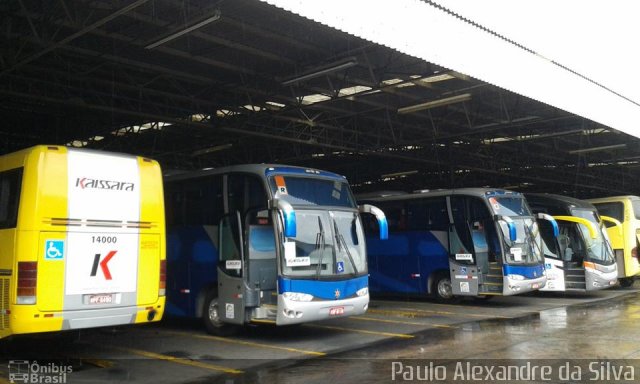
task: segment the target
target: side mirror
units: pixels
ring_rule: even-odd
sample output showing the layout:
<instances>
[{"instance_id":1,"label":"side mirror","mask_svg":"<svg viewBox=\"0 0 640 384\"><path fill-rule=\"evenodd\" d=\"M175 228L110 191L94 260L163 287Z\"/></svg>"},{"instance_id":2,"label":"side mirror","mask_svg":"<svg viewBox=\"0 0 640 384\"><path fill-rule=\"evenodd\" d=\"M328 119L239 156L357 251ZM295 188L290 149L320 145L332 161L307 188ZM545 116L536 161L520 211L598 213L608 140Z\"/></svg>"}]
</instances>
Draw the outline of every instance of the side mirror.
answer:
<instances>
[{"instance_id":1,"label":"side mirror","mask_svg":"<svg viewBox=\"0 0 640 384\"><path fill-rule=\"evenodd\" d=\"M358 206L358 208L360 213L369 213L374 215L378 221L380 234L379 235L381 240L385 240L388 239L388 223L385 215L383 211L376 207L372 205L366 204Z\"/></svg>"},{"instance_id":2,"label":"side mirror","mask_svg":"<svg viewBox=\"0 0 640 384\"><path fill-rule=\"evenodd\" d=\"M297 233L296 229L297 225L295 212L291 204L281 199L275 199L271 201L270 207L278 209L282 212L284 229L284 233L283 233L285 237L296 237Z\"/></svg>"},{"instance_id":3,"label":"side mirror","mask_svg":"<svg viewBox=\"0 0 640 384\"><path fill-rule=\"evenodd\" d=\"M553 228L553 233L554 237L558 237L559 233L559 227L557 221L550 215L543 213L538 213L536 218L546 220L550 222Z\"/></svg>"},{"instance_id":4,"label":"side mirror","mask_svg":"<svg viewBox=\"0 0 640 384\"><path fill-rule=\"evenodd\" d=\"M508 227L509 233L509 238L511 242L515 242L517 239L517 230L516 226L514 222L510 217L501 215L496 215L496 220L502 221L506 223Z\"/></svg>"}]
</instances>

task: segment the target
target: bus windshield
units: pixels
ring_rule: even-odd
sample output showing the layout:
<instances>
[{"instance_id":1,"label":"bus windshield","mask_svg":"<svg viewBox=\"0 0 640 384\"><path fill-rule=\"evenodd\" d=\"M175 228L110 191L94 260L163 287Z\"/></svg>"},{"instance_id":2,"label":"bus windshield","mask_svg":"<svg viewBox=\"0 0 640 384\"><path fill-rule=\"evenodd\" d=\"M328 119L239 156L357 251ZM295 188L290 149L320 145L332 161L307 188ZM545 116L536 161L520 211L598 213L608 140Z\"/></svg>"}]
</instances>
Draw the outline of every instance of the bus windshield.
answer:
<instances>
[{"instance_id":1,"label":"bus windshield","mask_svg":"<svg viewBox=\"0 0 640 384\"><path fill-rule=\"evenodd\" d=\"M285 251L283 266L283 275L295 277L314 277L320 279L336 277L347 275L361 275L367 273L364 234L361 223L356 212L299 209L296 211L297 231L297 237L288 240L290 251Z\"/></svg>"},{"instance_id":2,"label":"bus windshield","mask_svg":"<svg viewBox=\"0 0 640 384\"><path fill-rule=\"evenodd\" d=\"M532 216L532 215L522 196L506 195L501 195L497 196L492 196L488 199L494 214L513 217L514 216Z\"/></svg>"},{"instance_id":3,"label":"bus windshield","mask_svg":"<svg viewBox=\"0 0 640 384\"><path fill-rule=\"evenodd\" d=\"M496 195L488 197L488 201L494 214L510 218L511 221L516 230L516 239L511 241L509 233L509 226L505 220L498 220L506 246L505 262L508 264L529 264L542 262L544 249L538 226L532 216L531 212L524 199L521 195Z\"/></svg>"},{"instance_id":4,"label":"bus windshield","mask_svg":"<svg viewBox=\"0 0 640 384\"><path fill-rule=\"evenodd\" d=\"M282 175L276 175L269 178L269 184L274 196L277 192L279 198L295 206L335 206L352 208L356 209L356 204L346 180L344 181L300 176Z\"/></svg>"},{"instance_id":5,"label":"bus windshield","mask_svg":"<svg viewBox=\"0 0 640 384\"><path fill-rule=\"evenodd\" d=\"M585 219L593 223L596 229L596 237L592 238L587 227L583 225L577 224L582 237L585 241L587 258L593 261L605 262L609 263L613 262L613 255L610 244L604 236L594 211L586 209L572 209L571 212L573 216Z\"/></svg>"}]
</instances>

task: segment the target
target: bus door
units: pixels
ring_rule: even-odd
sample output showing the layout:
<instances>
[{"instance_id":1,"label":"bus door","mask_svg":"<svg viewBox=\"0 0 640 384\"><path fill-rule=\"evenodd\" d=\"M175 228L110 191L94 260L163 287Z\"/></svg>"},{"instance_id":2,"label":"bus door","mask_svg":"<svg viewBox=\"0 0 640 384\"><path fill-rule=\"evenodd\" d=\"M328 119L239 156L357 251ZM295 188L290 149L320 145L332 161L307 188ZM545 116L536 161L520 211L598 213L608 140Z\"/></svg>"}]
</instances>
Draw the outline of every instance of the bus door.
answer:
<instances>
[{"instance_id":1,"label":"bus door","mask_svg":"<svg viewBox=\"0 0 640 384\"><path fill-rule=\"evenodd\" d=\"M238 211L234 211L222 218L219 227L219 259L217 271L218 283L218 315L222 322L237 324L245 324L245 284L244 277L246 274L246 269L243 245L244 244L240 213Z\"/></svg>"},{"instance_id":2,"label":"bus door","mask_svg":"<svg viewBox=\"0 0 640 384\"><path fill-rule=\"evenodd\" d=\"M545 264L545 271L547 278L547 284L539 290L544 291L565 291L565 265L563 257L565 253L564 252L568 245L568 237L564 236L560 238L559 229L555 229L551 221L538 218L537 222L541 237L541 242L540 242ZM556 230L559 232L556 237Z\"/></svg>"},{"instance_id":3,"label":"bus door","mask_svg":"<svg viewBox=\"0 0 640 384\"><path fill-rule=\"evenodd\" d=\"M472 234L472 222L469 222L468 206L469 198L462 196L448 196L447 203L450 223L449 228L449 268L453 295L478 296L479 273L477 255L473 241ZM484 249L482 245L478 243L478 248Z\"/></svg>"},{"instance_id":4,"label":"bus door","mask_svg":"<svg viewBox=\"0 0 640 384\"><path fill-rule=\"evenodd\" d=\"M277 280L277 270L276 247L275 233L271 218L271 213L266 209L251 209L246 216L245 221L246 235L245 233L247 247L245 253L246 257L245 262L247 288L248 288L245 303L248 307L256 307L263 303L270 304L277 304L276 295L271 294L276 292Z\"/></svg>"}]
</instances>

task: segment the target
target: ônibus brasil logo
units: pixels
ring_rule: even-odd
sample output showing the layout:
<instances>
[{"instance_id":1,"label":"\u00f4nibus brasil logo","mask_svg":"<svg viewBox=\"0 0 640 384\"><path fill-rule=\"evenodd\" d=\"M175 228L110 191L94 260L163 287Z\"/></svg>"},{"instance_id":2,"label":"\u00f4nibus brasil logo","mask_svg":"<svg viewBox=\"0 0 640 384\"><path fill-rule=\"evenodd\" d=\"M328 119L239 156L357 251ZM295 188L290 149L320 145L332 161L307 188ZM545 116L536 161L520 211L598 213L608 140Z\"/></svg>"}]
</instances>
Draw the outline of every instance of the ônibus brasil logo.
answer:
<instances>
[{"instance_id":1,"label":"\u00f4nibus brasil logo","mask_svg":"<svg viewBox=\"0 0 640 384\"><path fill-rule=\"evenodd\" d=\"M130 191L134 191L135 184L130 182L119 181L109 180L95 179L84 177L78 177L76 180L76 187L83 189L102 189L109 190Z\"/></svg>"}]
</instances>

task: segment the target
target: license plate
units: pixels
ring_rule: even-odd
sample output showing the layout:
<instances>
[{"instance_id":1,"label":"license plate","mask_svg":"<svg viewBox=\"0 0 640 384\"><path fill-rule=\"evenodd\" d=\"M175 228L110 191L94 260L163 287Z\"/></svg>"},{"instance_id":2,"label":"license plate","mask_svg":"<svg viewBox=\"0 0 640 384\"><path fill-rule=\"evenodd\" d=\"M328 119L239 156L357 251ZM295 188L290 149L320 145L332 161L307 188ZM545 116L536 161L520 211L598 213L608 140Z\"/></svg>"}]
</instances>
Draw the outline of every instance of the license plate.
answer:
<instances>
[{"instance_id":1,"label":"license plate","mask_svg":"<svg viewBox=\"0 0 640 384\"><path fill-rule=\"evenodd\" d=\"M108 294L100 294L98 295L90 295L89 298L88 303L91 304L110 304L114 301L112 295Z\"/></svg>"},{"instance_id":2,"label":"license plate","mask_svg":"<svg viewBox=\"0 0 640 384\"><path fill-rule=\"evenodd\" d=\"M330 316L343 315L344 313L344 307L332 307L331 309L330 307L329 314Z\"/></svg>"},{"instance_id":3,"label":"license plate","mask_svg":"<svg viewBox=\"0 0 640 384\"><path fill-rule=\"evenodd\" d=\"M540 285L539 283L535 283L531 285L532 289L537 289L541 286Z\"/></svg>"}]
</instances>

